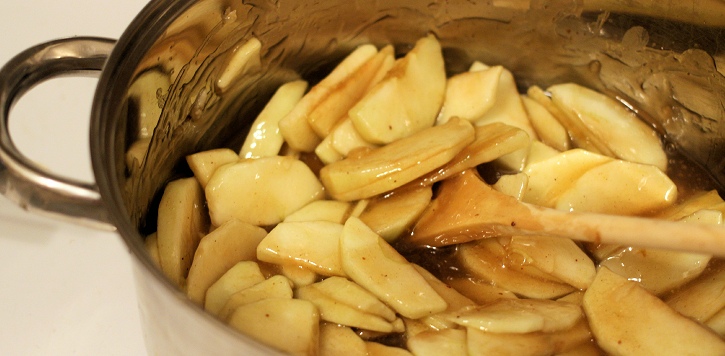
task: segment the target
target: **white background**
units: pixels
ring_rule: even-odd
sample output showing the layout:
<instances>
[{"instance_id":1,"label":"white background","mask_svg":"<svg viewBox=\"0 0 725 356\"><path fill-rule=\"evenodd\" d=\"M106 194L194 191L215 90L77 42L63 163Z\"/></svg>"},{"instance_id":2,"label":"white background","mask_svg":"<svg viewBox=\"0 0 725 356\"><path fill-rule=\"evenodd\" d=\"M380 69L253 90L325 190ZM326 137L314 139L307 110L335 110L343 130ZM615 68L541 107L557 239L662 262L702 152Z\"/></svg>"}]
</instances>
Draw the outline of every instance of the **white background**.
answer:
<instances>
[{"instance_id":1,"label":"white background","mask_svg":"<svg viewBox=\"0 0 725 356\"><path fill-rule=\"evenodd\" d=\"M104 232L30 215L0 195L0 355L145 355L141 332L130 256L120 237L114 233ZM53 170L75 178L92 181L88 144L88 128L91 103L96 80L92 78L65 78L51 81L39 86L20 100L11 114L11 132L16 143L26 155ZM5 64L12 56L33 45L57 38L87 35L117 38L146 4L146 0L0 0L0 64Z\"/></svg>"}]
</instances>

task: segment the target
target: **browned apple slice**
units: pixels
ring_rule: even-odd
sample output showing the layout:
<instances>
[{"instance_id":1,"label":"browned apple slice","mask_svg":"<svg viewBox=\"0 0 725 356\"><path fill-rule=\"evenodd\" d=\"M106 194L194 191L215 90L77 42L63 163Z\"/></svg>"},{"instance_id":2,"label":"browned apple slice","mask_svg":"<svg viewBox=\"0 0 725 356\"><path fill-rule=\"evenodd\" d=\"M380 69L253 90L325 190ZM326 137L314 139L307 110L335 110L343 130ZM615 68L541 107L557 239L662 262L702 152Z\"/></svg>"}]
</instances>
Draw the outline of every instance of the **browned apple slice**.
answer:
<instances>
[{"instance_id":1,"label":"browned apple slice","mask_svg":"<svg viewBox=\"0 0 725 356\"><path fill-rule=\"evenodd\" d=\"M462 150L474 140L475 131L469 122L456 118L443 125L429 128L412 135L371 151L360 157L350 157L325 166L320 172L320 177L328 193L337 200L349 201L367 198L389 191L402 186L449 162Z\"/></svg>"},{"instance_id":2,"label":"browned apple slice","mask_svg":"<svg viewBox=\"0 0 725 356\"><path fill-rule=\"evenodd\" d=\"M519 269L507 264L507 252L501 244L495 239L486 239L473 243L461 245L458 251L458 259L466 272L478 279L489 281L495 286L529 298L542 298L547 299L562 296L573 291L572 287L564 283L528 273L524 273Z\"/></svg>"},{"instance_id":3,"label":"browned apple slice","mask_svg":"<svg viewBox=\"0 0 725 356\"><path fill-rule=\"evenodd\" d=\"M583 306L592 331L600 347L610 354L642 354L661 355L668 354L677 355L692 354L695 349L698 354L715 355L725 354L725 341L711 331L691 319L683 316L672 309L660 299L646 291L636 283L618 275L605 268L600 268L596 278L584 295Z\"/></svg>"},{"instance_id":4,"label":"browned apple slice","mask_svg":"<svg viewBox=\"0 0 725 356\"><path fill-rule=\"evenodd\" d=\"M420 187L413 189L409 189L402 191L397 191L392 195L376 199L370 204L367 207L359 217L367 225L387 241L392 242L397 239L414 224L430 202L433 193L431 187Z\"/></svg>"}]
</instances>

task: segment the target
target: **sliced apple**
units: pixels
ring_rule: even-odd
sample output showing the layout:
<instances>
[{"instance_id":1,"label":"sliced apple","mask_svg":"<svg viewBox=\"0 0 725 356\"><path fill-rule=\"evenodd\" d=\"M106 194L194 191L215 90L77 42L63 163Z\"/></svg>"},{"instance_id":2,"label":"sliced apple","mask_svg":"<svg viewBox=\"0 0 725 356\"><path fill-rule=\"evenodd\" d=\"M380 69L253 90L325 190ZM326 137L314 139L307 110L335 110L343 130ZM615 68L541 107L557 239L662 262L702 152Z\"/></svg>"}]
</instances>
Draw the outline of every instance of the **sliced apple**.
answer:
<instances>
[{"instance_id":1,"label":"sliced apple","mask_svg":"<svg viewBox=\"0 0 725 356\"><path fill-rule=\"evenodd\" d=\"M195 252L193 262L190 268L187 280L187 294L191 300L202 305L204 304L204 299L207 289L215 282L228 270L238 262L256 259L256 247L267 234L265 229L236 220L230 220L201 239Z\"/></svg>"},{"instance_id":2,"label":"sliced apple","mask_svg":"<svg viewBox=\"0 0 725 356\"><path fill-rule=\"evenodd\" d=\"M349 117L345 117L333 130L329 137L331 138L332 143L332 147L344 157L350 154L351 151L361 148L375 148L378 146L367 141L358 133Z\"/></svg>"},{"instance_id":3,"label":"sliced apple","mask_svg":"<svg viewBox=\"0 0 725 356\"><path fill-rule=\"evenodd\" d=\"M353 356L368 356L366 345L364 340L359 337L351 328L344 326L323 322L320 326L319 349L318 356L336 356L340 355Z\"/></svg>"},{"instance_id":4,"label":"sliced apple","mask_svg":"<svg viewBox=\"0 0 725 356\"><path fill-rule=\"evenodd\" d=\"M343 224L346 218L349 214L352 207L351 203L332 200L318 200L312 202L286 217L284 222L320 221L325 221Z\"/></svg>"},{"instance_id":5,"label":"sliced apple","mask_svg":"<svg viewBox=\"0 0 725 356\"><path fill-rule=\"evenodd\" d=\"M340 244L342 265L344 270L350 277L354 281L365 288L403 316L411 318L418 318L441 312L447 308L447 304L415 269L410 263L404 262L404 258L398 254L378 235L357 218L349 218L344 227Z\"/></svg>"},{"instance_id":6,"label":"sliced apple","mask_svg":"<svg viewBox=\"0 0 725 356\"><path fill-rule=\"evenodd\" d=\"M679 289L665 299L668 305L678 312L702 323L706 322L719 312L725 308L725 267L721 262L690 283Z\"/></svg>"},{"instance_id":7,"label":"sliced apple","mask_svg":"<svg viewBox=\"0 0 725 356\"><path fill-rule=\"evenodd\" d=\"M672 205L677 199L677 187L666 174L656 167L619 160L615 160L591 168L570 185L556 200L555 208L560 210L625 215L639 215L653 212Z\"/></svg>"},{"instance_id":8,"label":"sliced apple","mask_svg":"<svg viewBox=\"0 0 725 356\"><path fill-rule=\"evenodd\" d=\"M456 118L443 125L429 128L412 135L371 151L360 157L349 156L345 159L326 166L320 171L320 177L328 193L337 200L349 201L367 198L389 191L402 186L449 162L462 150L474 140L475 131L469 122Z\"/></svg>"},{"instance_id":9,"label":"sliced apple","mask_svg":"<svg viewBox=\"0 0 725 356\"><path fill-rule=\"evenodd\" d=\"M211 178L205 190L210 215L213 223L218 226L227 221L235 218L251 224L261 226L272 225L283 221L285 217L313 201L324 198L323 187L309 167L299 160L289 157L275 156L256 159L245 160L219 168Z\"/></svg>"},{"instance_id":10,"label":"sliced apple","mask_svg":"<svg viewBox=\"0 0 725 356\"><path fill-rule=\"evenodd\" d=\"M334 86L323 100L308 114L307 119L309 124L319 137L323 138L330 134L331 130L339 121L347 116L347 112L367 93L368 89L378 83L372 81L383 79L378 76L380 71L387 72L392 67L394 60L394 51L392 46L386 46L373 56L341 82ZM387 68L380 68L387 65Z\"/></svg>"},{"instance_id":11,"label":"sliced apple","mask_svg":"<svg viewBox=\"0 0 725 356\"><path fill-rule=\"evenodd\" d=\"M698 277L705 269L711 259L710 255L697 254L675 251L629 247L623 247L599 263L599 265L609 268L611 271L627 278L634 278L640 282L641 287L656 295L670 291Z\"/></svg>"},{"instance_id":12,"label":"sliced apple","mask_svg":"<svg viewBox=\"0 0 725 356\"><path fill-rule=\"evenodd\" d=\"M547 333L543 332L535 332L522 334L518 333L497 333L487 332L474 328L467 329L468 355L563 355L569 352L573 352L582 346L586 350L591 343L591 333L586 322L582 321L571 328L563 331ZM601 351L593 354L600 355ZM576 353L572 355L581 355Z\"/></svg>"},{"instance_id":13,"label":"sliced apple","mask_svg":"<svg viewBox=\"0 0 725 356\"><path fill-rule=\"evenodd\" d=\"M256 302L261 300L274 298L285 299L289 299L293 298L292 282L284 276L279 275L275 275L261 282L249 287L243 289L229 296L223 307L218 311L218 315L221 320L228 320L231 314L240 306Z\"/></svg>"},{"instance_id":14,"label":"sliced apple","mask_svg":"<svg viewBox=\"0 0 725 356\"><path fill-rule=\"evenodd\" d=\"M340 261L340 240L343 230L343 225L324 221L306 221L302 222L286 222L278 224L261 242L257 247L257 258L261 261L278 264L294 264L303 266L317 273L327 276L346 276Z\"/></svg>"},{"instance_id":15,"label":"sliced apple","mask_svg":"<svg viewBox=\"0 0 725 356\"><path fill-rule=\"evenodd\" d=\"M592 331L599 346L610 354L650 354L654 355L675 354L685 355L693 353L713 355L725 354L725 341L711 331L692 320L676 312L661 300L648 292L637 284L603 267L599 269L595 280L585 293L583 306Z\"/></svg>"},{"instance_id":16,"label":"sliced apple","mask_svg":"<svg viewBox=\"0 0 725 356\"><path fill-rule=\"evenodd\" d=\"M442 105L445 93L446 77L443 58L439 42L432 34L417 41L413 49L403 58L397 61L386 77L367 94L348 112L355 128L366 141L377 144L386 144L411 135L433 125Z\"/></svg>"},{"instance_id":17,"label":"sliced apple","mask_svg":"<svg viewBox=\"0 0 725 356\"><path fill-rule=\"evenodd\" d=\"M319 314L315 306L308 301L295 299L277 298L272 298L240 306L232 313L228 321L229 325L241 332L277 349L293 355L316 355L319 341Z\"/></svg>"},{"instance_id":18,"label":"sliced apple","mask_svg":"<svg viewBox=\"0 0 725 356\"><path fill-rule=\"evenodd\" d=\"M279 121L292 111L303 96L307 88L307 82L302 80L298 80L282 84L274 94L256 118L252 125L239 153L240 158L256 158L274 156L278 155L284 142L284 138L281 134L279 126Z\"/></svg>"},{"instance_id":19,"label":"sliced apple","mask_svg":"<svg viewBox=\"0 0 725 356\"><path fill-rule=\"evenodd\" d=\"M565 151L570 149L571 145L568 133L566 129L543 105L523 94L521 99L530 121L538 137L543 143L560 151Z\"/></svg>"},{"instance_id":20,"label":"sliced apple","mask_svg":"<svg viewBox=\"0 0 725 356\"><path fill-rule=\"evenodd\" d=\"M523 173L518 173L516 174L510 174L502 175L495 184L492 185L492 188L500 192L513 197L520 201L522 200L528 186L529 176Z\"/></svg>"},{"instance_id":21,"label":"sliced apple","mask_svg":"<svg viewBox=\"0 0 725 356\"><path fill-rule=\"evenodd\" d=\"M392 195L375 199L358 217L368 226L388 242L393 242L411 227L430 202L433 193L431 187L420 187L413 189L409 189L402 191L397 191Z\"/></svg>"},{"instance_id":22,"label":"sliced apple","mask_svg":"<svg viewBox=\"0 0 725 356\"><path fill-rule=\"evenodd\" d=\"M583 316L581 307L575 304L564 302L542 299L502 299L485 305L466 307L450 315L450 320L464 327L477 329L493 333L514 333L523 334L540 331L545 332L554 332L567 330L573 327Z\"/></svg>"},{"instance_id":23,"label":"sliced apple","mask_svg":"<svg viewBox=\"0 0 725 356\"><path fill-rule=\"evenodd\" d=\"M530 140L529 136L522 130L512 126L496 122L475 127L475 140L458 153L452 160L442 167L432 172L422 179L425 184L432 184L484 163L490 162L515 152L522 150L528 151Z\"/></svg>"},{"instance_id":24,"label":"sliced apple","mask_svg":"<svg viewBox=\"0 0 725 356\"><path fill-rule=\"evenodd\" d=\"M485 304L500 299L517 299L517 295L512 292L497 286L492 285L490 282L485 282L471 278L454 278L452 279L446 280L446 283L463 295L478 304Z\"/></svg>"},{"instance_id":25,"label":"sliced apple","mask_svg":"<svg viewBox=\"0 0 725 356\"><path fill-rule=\"evenodd\" d=\"M573 147L577 147L595 153L605 155L610 157L614 157L613 152L601 138L597 136L582 122L564 113L551 99L551 97L538 86L530 86L527 91L527 96L541 105L557 120L564 126L568 133L572 142Z\"/></svg>"},{"instance_id":26,"label":"sliced apple","mask_svg":"<svg viewBox=\"0 0 725 356\"><path fill-rule=\"evenodd\" d=\"M704 209L711 209L723 203L723 200L716 190L710 190L697 193L689 197L685 201L669 206L654 215L658 218L673 220L680 220L697 212Z\"/></svg>"},{"instance_id":27,"label":"sliced apple","mask_svg":"<svg viewBox=\"0 0 725 356\"><path fill-rule=\"evenodd\" d=\"M467 348L467 334L465 329L446 329L438 331L426 331L419 333L413 337L408 338L406 345L411 352L417 356L437 356L441 355L460 356L464 356L468 355Z\"/></svg>"},{"instance_id":28,"label":"sliced apple","mask_svg":"<svg viewBox=\"0 0 725 356\"><path fill-rule=\"evenodd\" d=\"M653 165L666 172L668 158L664 150L658 134L622 104L598 92L573 83L553 85L546 90L551 93L552 102L572 121L578 120L596 137L608 147L616 158L632 162Z\"/></svg>"},{"instance_id":29,"label":"sliced apple","mask_svg":"<svg viewBox=\"0 0 725 356\"><path fill-rule=\"evenodd\" d=\"M205 302L204 306L206 310L215 315L221 310L228 300L230 296L242 290L260 283L265 279L257 263L250 261L243 261L236 264L226 272L213 284L206 290Z\"/></svg>"},{"instance_id":30,"label":"sliced apple","mask_svg":"<svg viewBox=\"0 0 725 356\"><path fill-rule=\"evenodd\" d=\"M510 268L506 266L508 252L496 239L485 239L476 242L461 245L458 250L458 258L463 268L469 273L477 278L488 281L496 286L525 297L547 299L558 297L571 292L575 289L567 284L533 276L516 268Z\"/></svg>"},{"instance_id":31,"label":"sliced apple","mask_svg":"<svg viewBox=\"0 0 725 356\"><path fill-rule=\"evenodd\" d=\"M332 135L328 135L318 144L314 151L315 154L320 161L324 164L329 164L340 160L345 157L333 146L333 140Z\"/></svg>"},{"instance_id":32,"label":"sliced apple","mask_svg":"<svg viewBox=\"0 0 725 356\"><path fill-rule=\"evenodd\" d=\"M195 178L183 178L171 182L166 185L158 208L157 229L157 240L160 266L165 275L176 285L182 288L185 287L187 276L193 260L194 253L202 237L206 234L209 225L204 202L204 195L201 187Z\"/></svg>"},{"instance_id":33,"label":"sliced apple","mask_svg":"<svg viewBox=\"0 0 725 356\"><path fill-rule=\"evenodd\" d=\"M507 249L512 253L521 255L526 264L532 265L543 272L550 274L578 289L586 289L594 279L596 272L596 268L593 262L581 248L572 240L560 237L540 236L524 236L518 235L512 237Z\"/></svg>"},{"instance_id":34,"label":"sliced apple","mask_svg":"<svg viewBox=\"0 0 725 356\"><path fill-rule=\"evenodd\" d=\"M322 292L313 284L297 289L295 293L296 298L312 302L319 310L321 320L347 326L385 333L389 333L394 331L394 327L390 322L379 316L367 313L339 301L334 297Z\"/></svg>"},{"instance_id":35,"label":"sliced apple","mask_svg":"<svg viewBox=\"0 0 725 356\"><path fill-rule=\"evenodd\" d=\"M292 264L281 264L283 265L278 265L280 274L284 276L290 280L295 287L300 287L312 284L319 280L320 275L305 266Z\"/></svg>"},{"instance_id":36,"label":"sliced apple","mask_svg":"<svg viewBox=\"0 0 725 356\"><path fill-rule=\"evenodd\" d=\"M529 177L529 182L527 190L524 196L524 202L530 203L547 207L554 207L560 195L570 188L573 183L588 171L593 168L608 162L612 161L612 158L594 153L581 149L574 149L560 153L553 157L527 165L524 171Z\"/></svg>"},{"instance_id":37,"label":"sliced apple","mask_svg":"<svg viewBox=\"0 0 725 356\"><path fill-rule=\"evenodd\" d=\"M396 313L376 297L365 289L354 282L342 277L330 277L314 285L314 288L338 301L338 302L349 306L366 313L379 316L390 322L394 322L397 318Z\"/></svg>"},{"instance_id":38,"label":"sliced apple","mask_svg":"<svg viewBox=\"0 0 725 356\"><path fill-rule=\"evenodd\" d=\"M489 110L493 107L496 100L496 96L500 78L503 67L497 66L489 69L474 71L470 71L455 75L449 78L447 82L444 102L440 113L437 119L437 124L441 124L447 122L451 117L456 116L463 119L474 122L480 118Z\"/></svg>"},{"instance_id":39,"label":"sliced apple","mask_svg":"<svg viewBox=\"0 0 725 356\"><path fill-rule=\"evenodd\" d=\"M309 124L308 117L311 112L333 92L335 87L339 85L343 82L378 52L376 48L372 45L364 45L357 48L346 57L335 69L316 85L310 89L287 115L279 121L279 128L282 135L287 143L292 149L303 152L312 152L320 142L320 138Z\"/></svg>"},{"instance_id":40,"label":"sliced apple","mask_svg":"<svg viewBox=\"0 0 725 356\"><path fill-rule=\"evenodd\" d=\"M204 188L215 171L220 167L227 164L239 161L239 157L235 152L230 149L224 148L216 149L204 151L192 154L186 157L187 163L202 187Z\"/></svg>"}]
</instances>

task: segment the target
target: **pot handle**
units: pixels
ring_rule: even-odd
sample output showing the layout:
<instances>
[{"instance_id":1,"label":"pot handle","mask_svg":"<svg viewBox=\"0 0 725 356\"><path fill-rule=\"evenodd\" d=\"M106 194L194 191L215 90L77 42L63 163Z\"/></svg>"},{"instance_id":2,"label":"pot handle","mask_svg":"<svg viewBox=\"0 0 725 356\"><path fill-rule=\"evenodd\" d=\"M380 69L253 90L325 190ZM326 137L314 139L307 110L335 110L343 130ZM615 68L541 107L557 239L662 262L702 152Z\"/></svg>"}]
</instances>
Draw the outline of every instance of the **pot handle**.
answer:
<instances>
[{"instance_id":1,"label":"pot handle","mask_svg":"<svg viewBox=\"0 0 725 356\"><path fill-rule=\"evenodd\" d=\"M93 37L76 37L47 42L28 49L17 55L0 70L0 193L28 211L41 213L83 224L106 229L113 229L108 212L102 201L96 185L65 178L45 170L22 154L12 142L8 127L9 113L15 101L35 85L52 78L63 75L78 75L101 71L115 44L115 40Z\"/></svg>"}]
</instances>

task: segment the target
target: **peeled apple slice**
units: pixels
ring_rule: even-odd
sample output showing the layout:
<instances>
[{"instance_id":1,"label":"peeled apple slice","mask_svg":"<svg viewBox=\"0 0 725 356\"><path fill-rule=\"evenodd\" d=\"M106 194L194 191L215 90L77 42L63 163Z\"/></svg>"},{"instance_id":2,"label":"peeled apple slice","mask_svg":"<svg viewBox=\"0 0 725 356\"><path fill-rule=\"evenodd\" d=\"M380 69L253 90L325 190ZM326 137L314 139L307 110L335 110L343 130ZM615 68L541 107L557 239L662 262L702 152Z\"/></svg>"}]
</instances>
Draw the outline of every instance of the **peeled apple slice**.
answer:
<instances>
[{"instance_id":1,"label":"peeled apple slice","mask_svg":"<svg viewBox=\"0 0 725 356\"><path fill-rule=\"evenodd\" d=\"M184 287L189 270L192 264L193 257L198 245L208 228L207 214L204 208L204 195L201 187L195 178L183 178L168 183L161 198L158 211L157 228L157 240L160 266L165 275L177 286Z\"/></svg>"},{"instance_id":2,"label":"peeled apple slice","mask_svg":"<svg viewBox=\"0 0 725 356\"><path fill-rule=\"evenodd\" d=\"M344 59L332 72L316 85L310 89L287 115L279 121L279 126L280 132L289 146L295 150L303 152L312 152L321 140L310 125L308 121L309 114L334 91L334 88L344 81L378 52L374 45L364 45L357 48Z\"/></svg>"},{"instance_id":3,"label":"peeled apple slice","mask_svg":"<svg viewBox=\"0 0 725 356\"><path fill-rule=\"evenodd\" d=\"M241 290L231 295L227 300L223 307L219 310L218 315L221 320L228 320L229 316L240 306L256 302L261 300L274 298L293 299L292 281L283 276L279 275L275 275L266 280Z\"/></svg>"},{"instance_id":4,"label":"peeled apple slice","mask_svg":"<svg viewBox=\"0 0 725 356\"><path fill-rule=\"evenodd\" d=\"M275 156L245 160L219 168L211 178L205 190L210 215L213 223L218 226L229 220L236 218L241 221L260 226L272 225L283 221L285 217L313 201L322 199L324 195L322 186L315 175L306 164L291 157Z\"/></svg>"},{"instance_id":5,"label":"peeled apple slice","mask_svg":"<svg viewBox=\"0 0 725 356\"><path fill-rule=\"evenodd\" d=\"M341 355L352 356L368 356L366 345L364 340L357 335L351 328L330 323L322 323L320 327L319 352L318 356L337 356Z\"/></svg>"},{"instance_id":6,"label":"peeled apple slice","mask_svg":"<svg viewBox=\"0 0 725 356\"><path fill-rule=\"evenodd\" d=\"M475 137L474 141L462 150L449 162L444 166L432 172L423 178L423 184L429 185L457 174L465 170L476 167L481 164L493 161L509 154L523 150L527 150L531 141L529 135L524 131L513 126L496 122L493 123L475 127Z\"/></svg>"},{"instance_id":7,"label":"peeled apple slice","mask_svg":"<svg viewBox=\"0 0 725 356\"><path fill-rule=\"evenodd\" d=\"M373 201L359 217L368 226L387 241L392 242L398 238L414 224L430 202L433 193L431 187L422 187L403 191L398 191L388 197L380 198Z\"/></svg>"},{"instance_id":8,"label":"peeled apple slice","mask_svg":"<svg viewBox=\"0 0 725 356\"><path fill-rule=\"evenodd\" d=\"M256 249L258 244L267 234L264 229L236 220L230 220L201 239L195 254L187 279L187 294L191 300L203 305L206 291L211 285L229 269L237 263L246 260L252 260L256 258Z\"/></svg>"},{"instance_id":9,"label":"peeled apple slice","mask_svg":"<svg viewBox=\"0 0 725 356\"><path fill-rule=\"evenodd\" d=\"M665 299L666 303L675 310L684 315L692 318L702 323L706 322L719 312L725 309L725 267L721 262L719 266L713 266L713 271L708 271L704 273L698 278L677 291Z\"/></svg>"},{"instance_id":10,"label":"peeled apple slice","mask_svg":"<svg viewBox=\"0 0 725 356\"><path fill-rule=\"evenodd\" d=\"M473 328L492 333L513 333L524 334L538 331L547 332L553 332L566 330L572 328L583 316L581 308L575 304L544 299L503 299L486 305L466 307L460 310L450 317L451 321L468 328Z\"/></svg>"},{"instance_id":11,"label":"peeled apple slice","mask_svg":"<svg viewBox=\"0 0 725 356\"><path fill-rule=\"evenodd\" d=\"M374 87L349 111L349 115L356 129L366 141L377 144L386 144L411 135L433 125L439 112L444 99L446 83L446 76L440 44L432 34L417 41L413 49L403 58L397 61L380 83Z\"/></svg>"},{"instance_id":12,"label":"peeled apple slice","mask_svg":"<svg viewBox=\"0 0 725 356\"><path fill-rule=\"evenodd\" d=\"M711 255L698 254L675 251L655 249L648 249L633 247L626 247L615 252L598 264L608 268L612 271L627 278L631 278L640 282L641 287L653 294L659 295L683 285L699 276L706 268L711 258Z\"/></svg>"},{"instance_id":13,"label":"peeled apple slice","mask_svg":"<svg viewBox=\"0 0 725 356\"><path fill-rule=\"evenodd\" d=\"M555 208L560 210L625 215L641 215L662 209L673 204L677 198L677 187L666 174L654 166L634 163L620 160L615 160L592 168L583 174L575 181L556 200Z\"/></svg>"},{"instance_id":14,"label":"peeled apple slice","mask_svg":"<svg viewBox=\"0 0 725 356\"><path fill-rule=\"evenodd\" d=\"M328 322L374 331L386 333L395 332L395 327L390 322L379 316L367 313L341 302L333 296L323 293L312 284L298 289L295 292L296 298L312 302L319 310L321 319Z\"/></svg>"},{"instance_id":15,"label":"peeled apple slice","mask_svg":"<svg viewBox=\"0 0 725 356\"><path fill-rule=\"evenodd\" d=\"M386 72L392 67L394 60L393 46L386 46L351 74L343 81L332 87L326 98L319 103L309 114L307 118L308 122L319 137L323 138L330 134L333 127L342 119L347 117L347 113L366 93L369 87L375 85L374 80L381 80L376 76L383 66L387 67Z\"/></svg>"},{"instance_id":16,"label":"peeled apple slice","mask_svg":"<svg viewBox=\"0 0 725 356\"><path fill-rule=\"evenodd\" d=\"M496 286L525 297L547 299L562 296L573 291L572 287L566 284L533 276L510 266L506 266L507 252L496 239L485 239L472 243L460 245L457 256L462 266L467 272L480 279L489 281Z\"/></svg>"},{"instance_id":17,"label":"peeled apple slice","mask_svg":"<svg viewBox=\"0 0 725 356\"><path fill-rule=\"evenodd\" d=\"M658 298L642 288L635 282L626 279L604 267L599 269L596 278L584 295L583 306L598 345L608 353L613 354L685 355L695 353L705 355L725 355L725 341L709 330L693 320L679 314Z\"/></svg>"},{"instance_id":18,"label":"peeled apple slice","mask_svg":"<svg viewBox=\"0 0 725 356\"><path fill-rule=\"evenodd\" d=\"M354 282L342 277L330 277L314 285L316 289L342 303L368 314L376 315L381 317L388 321L392 322L397 319L395 312L383 303L375 296Z\"/></svg>"},{"instance_id":19,"label":"peeled apple slice","mask_svg":"<svg viewBox=\"0 0 725 356\"><path fill-rule=\"evenodd\" d=\"M222 166L231 163L239 161L239 157L235 152L230 149L224 148L199 152L188 156L186 158L187 163L202 187L206 187L210 178L217 169Z\"/></svg>"},{"instance_id":20,"label":"peeled apple slice","mask_svg":"<svg viewBox=\"0 0 725 356\"><path fill-rule=\"evenodd\" d=\"M344 270L352 280L365 288L400 314L406 317L415 319L444 311L447 307L446 303L414 268L379 236L357 218L349 218L344 227L340 244L342 265Z\"/></svg>"},{"instance_id":21,"label":"peeled apple slice","mask_svg":"<svg viewBox=\"0 0 725 356\"><path fill-rule=\"evenodd\" d=\"M591 343L592 337L586 322L578 322L574 327L562 331L546 333L542 332L522 333L497 333L487 332L474 328L467 328L467 342L469 355L566 355L568 351L577 356L586 355L574 352L580 347L587 348ZM601 351L595 348L596 352L591 355L600 355Z\"/></svg>"},{"instance_id":22,"label":"peeled apple slice","mask_svg":"<svg viewBox=\"0 0 725 356\"><path fill-rule=\"evenodd\" d=\"M547 90L551 95L551 100L570 120L581 122L595 136L609 148L616 158L632 162L653 165L665 172L667 167L667 158L658 135L654 130L639 119L620 103L596 91L571 83L550 86Z\"/></svg>"},{"instance_id":23,"label":"peeled apple slice","mask_svg":"<svg viewBox=\"0 0 725 356\"><path fill-rule=\"evenodd\" d=\"M238 155L243 158L258 158L278 155L283 144L284 140L280 132L279 125L279 121L289 113L300 100L304 94L307 88L307 81L298 80L286 83L280 86L254 121Z\"/></svg>"},{"instance_id":24,"label":"peeled apple slice","mask_svg":"<svg viewBox=\"0 0 725 356\"><path fill-rule=\"evenodd\" d=\"M352 201L371 197L392 190L423 176L453 159L458 153L475 139L475 131L469 122L455 118L445 124L429 128L412 135L371 151L360 157L350 157L326 166L320 171L320 178L328 192L335 199L345 201Z\"/></svg>"},{"instance_id":25,"label":"peeled apple slice","mask_svg":"<svg viewBox=\"0 0 725 356\"><path fill-rule=\"evenodd\" d=\"M456 278L445 281L448 285L460 293L478 304L485 304L500 299L517 299L517 296L512 292L502 288L493 285L488 282L481 281L470 278Z\"/></svg>"},{"instance_id":26,"label":"peeled apple slice","mask_svg":"<svg viewBox=\"0 0 725 356\"><path fill-rule=\"evenodd\" d=\"M213 284L206 290L205 302L204 306L206 310L213 314L217 315L232 295L242 290L255 285L264 281L265 279L257 263L252 261L243 261L236 264L226 272Z\"/></svg>"},{"instance_id":27,"label":"peeled apple slice","mask_svg":"<svg viewBox=\"0 0 725 356\"><path fill-rule=\"evenodd\" d=\"M465 329L447 329L438 331L424 331L408 339L406 345L411 352L417 356L438 356L442 355L457 356L467 356L467 333Z\"/></svg>"},{"instance_id":28,"label":"peeled apple slice","mask_svg":"<svg viewBox=\"0 0 725 356\"><path fill-rule=\"evenodd\" d=\"M566 130L562 125L543 105L527 96L523 95L521 99L530 121L540 140L547 145L552 147L560 151L565 151L571 148L569 136Z\"/></svg>"},{"instance_id":29,"label":"peeled apple slice","mask_svg":"<svg viewBox=\"0 0 725 356\"><path fill-rule=\"evenodd\" d=\"M328 276L346 276L340 261L340 239L343 229L343 225L324 221L304 221L302 222L284 222L277 225L257 246L257 258L261 261L278 264L294 264L301 265L317 273Z\"/></svg>"},{"instance_id":30,"label":"peeled apple slice","mask_svg":"<svg viewBox=\"0 0 725 356\"><path fill-rule=\"evenodd\" d=\"M234 311L228 321L229 325L241 332L275 348L293 355L315 355L317 352L319 336L319 314L316 307L310 302L305 300L272 298L241 306Z\"/></svg>"},{"instance_id":31,"label":"peeled apple slice","mask_svg":"<svg viewBox=\"0 0 725 356\"><path fill-rule=\"evenodd\" d=\"M466 72L450 77L447 82L444 103L437 120L437 124L441 124L447 122L451 117L455 116L470 121L475 121L484 115L487 111L491 109L496 101L496 95L500 77L503 67L497 66L486 70L474 71Z\"/></svg>"},{"instance_id":32,"label":"peeled apple slice","mask_svg":"<svg viewBox=\"0 0 725 356\"><path fill-rule=\"evenodd\" d=\"M285 218L284 222L318 221L325 221L343 224L352 207L351 203L332 200L318 200L310 203L299 210L289 215Z\"/></svg>"},{"instance_id":33,"label":"peeled apple slice","mask_svg":"<svg viewBox=\"0 0 725 356\"><path fill-rule=\"evenodd\" d=\"M543 160L527 165L524 171L529 177L529 183L523 201L529 203L547 207L552 207L556 206L559 196L569 189L573 183L588 171L593 168L608 162L612 161L612 158L594 153L581 149L573 149L561 153L548 159Z\"/></svg>"},{"instance_id":34,"label":"peeled apple slice","mask_svg":"<svg viewBox=\"0 0 725 356\"><path fill-rule=\"evenodd\" d=\"M541 271L552 275L576 288L584 290L590 285L596 275L596 268L593 262L581 248L572 240L560 237L540 236L529 236L520 235L511 237L511 241L507 247L510 252L523 256L525 263L536 267Z\"/></svg>"}]
</instances>

